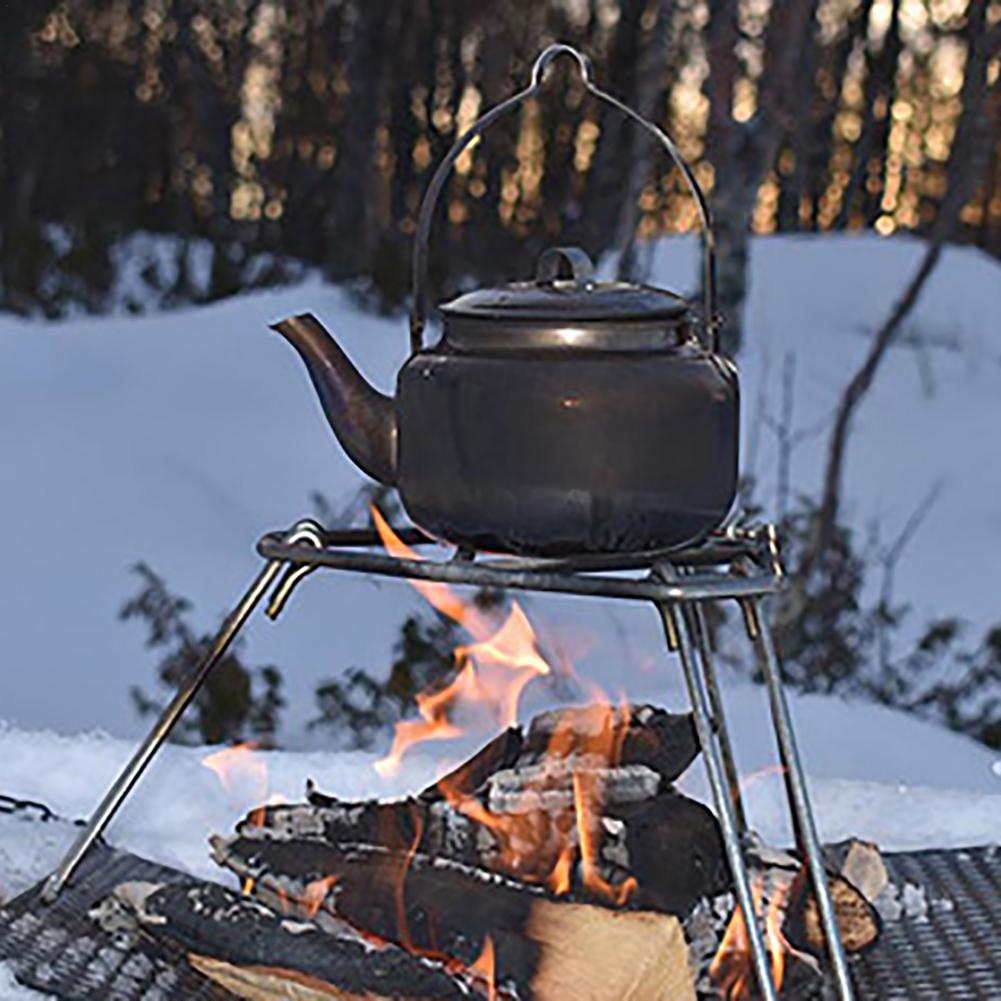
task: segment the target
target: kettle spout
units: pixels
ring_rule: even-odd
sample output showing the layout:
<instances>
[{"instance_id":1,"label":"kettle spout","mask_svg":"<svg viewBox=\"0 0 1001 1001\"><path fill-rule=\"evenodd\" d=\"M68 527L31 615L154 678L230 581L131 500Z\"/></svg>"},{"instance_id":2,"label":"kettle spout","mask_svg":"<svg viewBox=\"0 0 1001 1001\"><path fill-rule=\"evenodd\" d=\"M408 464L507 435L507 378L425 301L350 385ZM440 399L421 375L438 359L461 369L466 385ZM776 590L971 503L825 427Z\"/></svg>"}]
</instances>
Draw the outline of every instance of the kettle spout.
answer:
<instances>
[{"instance_id":1,"label":"kettle spout","mask_svg":"<svg viewBox=\"0 0 1001 1001\"><path fill-rule=\"evenodd\" d=\"M382 484L393 485L396 479L397 421L394 399L377 391L364 379L329 333L312 314L304 313L272 324L271 328L281 334L296 350L304 362L330 425L347 454L363 471Z\"/></svg>"}]
</instances>

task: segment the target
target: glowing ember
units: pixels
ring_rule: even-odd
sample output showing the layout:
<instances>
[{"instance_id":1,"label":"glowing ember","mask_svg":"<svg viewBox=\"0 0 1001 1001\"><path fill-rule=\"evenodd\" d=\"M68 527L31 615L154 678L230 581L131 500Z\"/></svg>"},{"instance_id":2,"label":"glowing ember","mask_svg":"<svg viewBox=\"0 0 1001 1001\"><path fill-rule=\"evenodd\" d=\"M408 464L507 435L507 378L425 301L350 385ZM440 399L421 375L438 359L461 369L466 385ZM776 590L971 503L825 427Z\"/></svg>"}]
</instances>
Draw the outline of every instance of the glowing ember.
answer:
<instances>
[{"instance_id":1,"label":"glowing ember","mask_svg":"<svg viewBox=\"0 0 1001 1001\"><path fill-rule=\"evenodd\" d=\"M483 981L487 989L487 995L488 1001L496 1001L497 997L495 966L495 953L493 939L488 935L485 940L482 952L475 962L470 967L470 971Z\"/></svg>"},{"instance_id":2,"label":"glowing ember","mask_svg":"<svg viewBox=\"0 0 1001 1001\"><path fill-rule=\"evenodd\" d=\"M729 1001L747 1001L752 997L755 977L746 927L740 906L734 909L720 945L710 967L710 976L721 997ZM771 966L771 976L777 992L781 990L784 975L786 952L792 950L781 931L785 894L784 889L777 888L769 903L766 919L766 946ZM755 915L761 918L763 878L759 877L752 888Z\"/></svg>"},{"instance_id":3,"label":"glowing ember","mask_svg":"<svg viewBox=\"0 0 1001 1001\"><path fill-rule=\"evenodd\" d=\"M242 896L250 896L253 891L255 884L254 878L246 877L243 882L242 891Z\"/></svg>"}]
</instances>

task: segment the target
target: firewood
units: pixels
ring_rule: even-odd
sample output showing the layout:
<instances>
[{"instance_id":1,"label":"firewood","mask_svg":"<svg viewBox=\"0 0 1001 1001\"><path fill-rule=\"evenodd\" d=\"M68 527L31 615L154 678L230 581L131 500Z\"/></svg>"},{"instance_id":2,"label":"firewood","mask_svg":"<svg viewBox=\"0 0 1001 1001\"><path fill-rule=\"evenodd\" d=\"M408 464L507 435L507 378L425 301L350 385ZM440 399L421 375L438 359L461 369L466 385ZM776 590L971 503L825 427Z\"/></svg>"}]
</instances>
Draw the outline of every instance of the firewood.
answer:
<instances>
[{"instance_id":1,"label":"firewood","mask_svg":"<svg viewBox=\"0 0 1001 1001\"><path fill-rule=\"evenodd\" d=\"M785 903L784 933L794 947L808 950L818 957L825 954L825 939L815 895L807 869L796 855L758 843L754 848L753 868L765 874L771 886L781 886ZM865 894L843 875L831 870L837 861L827 857L827 880L835 912L835 917L846 952L853 953L863 951L875 942L881 930L881 920L878 912ZM873 880L878 879L875 870L876 862L869 857L868 862ZM849 846L835 854L847 856L850 852Z\"/></svg>"},{"instance_id":2,"label":"firewood","mask_svg":"<svg viewBox=\"0 0 1001 1001\"><path fill-rule=\"evenodd\" d=\"M841 867L841 875L860 891L869 903L874 904L889 884L889 876L878 846L872 843L853 839L848 846L844 861Z\"/></svg>"},{"instance_id":3,"label":"firewood","mask_svg":"<svg viewBox=\"0 0 1001 1001\"><path fill-rule=\"evenodd\" d=\"M352 926L421 954L447 957L471 968L489 942L495 957L497 987L537 1001L618 1001L627 997L649 1001L688 1001L695 997L687 947L680 922L672 915L636 910L617 910L559 898L510 879L419 854L358 847L342 848L322 841L227 840L213 838L214 860L252 883L254 896L273 907L286 906L292 916L303 913L305 887L321 879L332 880L332 888L314 917L320 928L329 920L347 920Z\"/></svg>"},{"instance_id":4,"label":"firewood","mask_svg":"<svg viewBox=\"0 0 1001 1001\"><path fill-rule=\"evenodd\" d=\"M395 851L415 850L421 854L512 876L535 885L547 882L567 845L572 849L569 885L579 891L578 853L572 792L570 801L553 804L543 795L532 814L519 818L512 841L505 845L503 833L476 820L486 808L479 800L469 799L481 812L440 801L428 804L417 798L392 802L342 802L326 796L316 801L327 805L287 804L255 810L238 825L238 834L246 841L321 841L334 846L378 847ZM594 818L598 836L598 872L606 882L618 884L632 877L639 885L630 900L639 907L685 916L700 899L725 890L729 879L718 822L706 807L671 788L646 799L618 804L602 804L600 816Z\"/></svg>"},{"instance_id":5,"label":"firewood","mask_svg":"<svg viewBox=\"0 0 1001 1001\"><path fill-rule=\"evenodd\" d=\"M503 873L533 884L548 882L559 864L573 883L579 836L576 800L582 787L589 790L586 818L593 825L597 856L593 861L602 880L613 884L639 878L638 905L684 916L700 897L722 890L728 883L718 822L707 808L679 794L670 784L692 761L699 750L690 715L671 714L649 706L591 706L558 710L535 717L527 729L509 728L460 767L416 797L394 802L342 802L308 786L308 804L264 807L252 811L237 829L244 838L280 840L319 839L335 845L374 846L450 859L468 866Z\"/></svg>"},{"instance_id":6,"label":"firewood","mask_svg":"<svg viewBox=\"0 0 1001 1001\"><path fill-rule=\"evenodd\" d=\"M485 746L477 754L423 792L420 799L432 802L442 798L445 789L454 796L471 795L481 790L492 776L507 770L519 771L544 761L549 765L567 758L585 758L596 745L607 751L614 749L614 760L603 763L617 767L643 766L661 778L660 788L676 780L687 770L700 752L692 714L674 714L649 705L633 705L622 708L593 705L582 707L567 707L540 714L532 719L526 733L517 727L510 728Z\"/></svg>"},{"instance_id":7,"label":"firewood","mask_svg":"<svg viewBox=\"0 0 1001 1001\"><path fill-rule=\"evenodd\" d=\"M827 880L835 911L835 918L845 950L849 953L861 952L873 944L880 934L881 921L878 913L861 892L842 876L828 873ZM805 948L817 956L825 955L826 940L820 920L819 910L810 880L804 867L793 880L790 888L783 930L790 942L797 948Z\"/></svg>"},{"instance_id":8,"label":"firewood","mask_svg":"<svg viewBox=\"0 0 1001 1001\"><path fill-rule=\"evenodd\" d=\"M564 748L585 745L610 723L617 728L622 727L622 713L628 711L628 723L616 737L618 747L616 765L644 765L653 770L667 783L675 781L687 770L699 753L699 745L692 714L674 714L650 705L634 705L609 711L607 707L593 705L583 707L565 708L537 715L531 722L518 758L520 764L560 755ZM577 735L577 740L568 739L568 730Z\"/></svg>"},{"instance_id":9,"label":"firewood","mask_svg":"<svg viewBox=\"0 0 1001 1001\"><path fill-rule=\"evenodd\" d=\"M244 896L212 883L174 884L128 883L117 888L110 902L132 917L145 935L184 951L191 966L240 997L251 999L286 999L290 1001L391 1001L458 1001L469 998L469 987L444 970L440 964L411 954L391 944L372 945L343 923L322 930L310 921L285 917ZM107 905L102 918L106 924L110 919Z\"/></svg>"}]
</instances>

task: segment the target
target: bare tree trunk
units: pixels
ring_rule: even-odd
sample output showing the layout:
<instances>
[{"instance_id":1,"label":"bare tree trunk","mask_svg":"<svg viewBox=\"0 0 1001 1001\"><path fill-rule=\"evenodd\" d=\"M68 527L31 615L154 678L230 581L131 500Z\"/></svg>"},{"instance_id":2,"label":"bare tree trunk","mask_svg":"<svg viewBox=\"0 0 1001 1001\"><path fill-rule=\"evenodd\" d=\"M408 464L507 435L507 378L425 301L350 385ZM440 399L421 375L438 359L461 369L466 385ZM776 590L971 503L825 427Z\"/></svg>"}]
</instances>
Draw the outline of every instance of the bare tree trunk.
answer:
<instances>
[{"instance_id":1,"label":"bare tree trunk","mask_svg":"<svg viewBox=\"0 0 1001 1001\"><path fill-rule=\"evenodd\" d=\"M925 253L915 273L876 335L867 355L842 394L830 436L820 504L812 534L779 617L780 625L799 614L809 578L819 559L833 540L839 509L844 462L853 420L859 406L871 387L881 364L919 299L924 287L939 261L946 243L955 233L962 208L969 201L982 174L982 159L986 157L984 101L986 90L985 73L989 51L984 30L987 0L971 0L967 18L968 59L961 94L962 113L950 152L948 171L951 182L941 206Z\"/></svg>"},{"instance_id":2,"label":"bare tree trunk","mask_svg":"<svg viewBox=\"0 0 1001 1001\"><path fill-rule=\"evenodd\" d=\"M639 201L645 184L650 177L653 158L663 156L663 151L648 135L638 128L634 128L630 146L629 165L614 241L615 249L622 249L617 268L620 280L631 277L636 261L636 234L640 213ZM636 88L637 98L636 109L644 118L656 120L658 102L664 92L665 76L669 62L672 17L674 9L674 0L656 0L649 9L655 19L641 47L636 70L637 79Z\"/></svg>"},{"instance_id":3,"label":"bare tree trunk","mask_svg":"<svg viewBox=\"0 0 1001 1001\"><path fill-rule=\"evenodd\" d=\"M388 13L387 0L353 0L349 8L350 27L346 44L347 113L341 129L329 209L324 220L325 262L329 277L336 279L355 277L366 264L365 237L370 227L372 177L376 130L379 119L379 71L383 56L383 30Z\"/></svg>"},{"instance_id":4,"label":"bare tree trunk","mask_svg":"<svg viewBox=\"0 0 1001 1001\"><path fill-rule=\"evenodd\" d=\"M738 0L716 0L710 5L711 19L708 27L710 120L708 146L716 177L712 200L719 257L719 308L727 323L722 332L722 348L732 355L740 347L743 305L746 297L749 232L758 190L776 161L782 141L799 101L797 94L803 83L798 72L815 45L815 19L818 0L774 0L769 19L757 111L750 121L742 124L734 121L731 111L733 88L739 72L735 50L738 39Z\"/></svg>"},{"instance_id":5,"label":"bare tree trunk","mask_svg":"<svg viewBox=\"0 0 1001 1001\"><path fill-rule=\"evenodd\" d=\"M864 188L864 183L870 160L885 144L893 99L896 89L896 74L902 48L900 32L900 16L901 0L893 0L890 24L879 53L867 52L863 120L859 137L854 153L854 165L847 185L844 191L840 210L833 228L842 229L848 223L855 198ZM883 118L877 118L876 111L878 104L884 107Z\"/></svg>"}]
</instances>

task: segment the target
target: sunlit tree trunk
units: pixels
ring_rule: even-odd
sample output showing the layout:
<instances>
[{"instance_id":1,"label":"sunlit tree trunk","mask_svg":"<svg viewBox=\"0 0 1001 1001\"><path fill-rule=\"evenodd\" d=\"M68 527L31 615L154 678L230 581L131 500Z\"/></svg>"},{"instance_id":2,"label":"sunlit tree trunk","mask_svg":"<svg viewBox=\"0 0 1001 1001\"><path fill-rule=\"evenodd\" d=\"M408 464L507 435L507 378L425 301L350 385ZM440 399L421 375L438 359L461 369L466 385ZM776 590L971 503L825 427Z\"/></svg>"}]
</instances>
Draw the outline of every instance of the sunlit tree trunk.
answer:
<instances>
[{"instance_id":1,"label":"sunlit tree trunk","mask_svg":"<svg viewBox=\"0 0 1001 1001\"><path fill-rule=\"evenodd\" d=\"M768 22L763 66L755 114L748 122L738 123L731 114L734 87L740 71L735 50L738 39L737 0L714 0L710 4L710 22L706 32L710 69L706 87L711 105L707 146L716 177L711 201L715 220L719 261L718 281L719 309L725 320L721 338L724 351L735 353L742 342L743 305L747 295L749 234L758 191L776 162L783 138L799 105L800 71L804 63L812 60L818 0L774 0Z\"/></svg>"}]
</instances>

